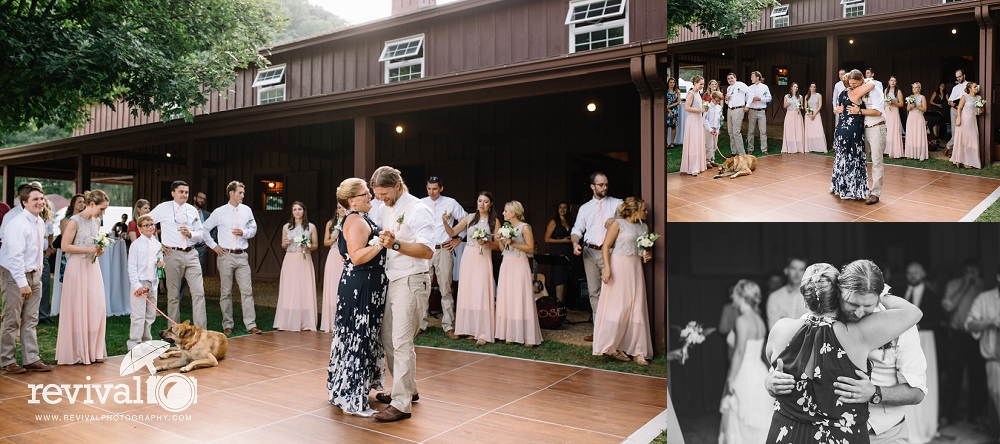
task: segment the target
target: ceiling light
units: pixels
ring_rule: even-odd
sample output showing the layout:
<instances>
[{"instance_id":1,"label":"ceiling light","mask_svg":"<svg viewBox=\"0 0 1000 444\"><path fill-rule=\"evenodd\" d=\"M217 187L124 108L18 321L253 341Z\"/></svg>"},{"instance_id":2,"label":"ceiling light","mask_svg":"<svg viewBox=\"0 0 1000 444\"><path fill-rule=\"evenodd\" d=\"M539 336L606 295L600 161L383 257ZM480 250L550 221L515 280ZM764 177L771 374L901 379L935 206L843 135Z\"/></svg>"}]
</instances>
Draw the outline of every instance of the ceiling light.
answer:
<instances>
[{"instance_id":1,"label":"ceiling light","mask_svg":"<svg viewBox=\"0 0 1000 444\"><path fill-rule=\"evenodd\" d=\"M403 131L403 127L401 125L397 125L395 129L396 132L401 134Z\"/></svg>"},{"instance_id":2,"label":"ceiling light","mask_svg":"<svg viewBox=\"0 0 1000 444\"><path fill-rule=\"evenodd\" d=\"M594 103L589 103L587 106L587 110L591 112L597 111L596 110L596 104Z\"/></svg>"}]
</instances>

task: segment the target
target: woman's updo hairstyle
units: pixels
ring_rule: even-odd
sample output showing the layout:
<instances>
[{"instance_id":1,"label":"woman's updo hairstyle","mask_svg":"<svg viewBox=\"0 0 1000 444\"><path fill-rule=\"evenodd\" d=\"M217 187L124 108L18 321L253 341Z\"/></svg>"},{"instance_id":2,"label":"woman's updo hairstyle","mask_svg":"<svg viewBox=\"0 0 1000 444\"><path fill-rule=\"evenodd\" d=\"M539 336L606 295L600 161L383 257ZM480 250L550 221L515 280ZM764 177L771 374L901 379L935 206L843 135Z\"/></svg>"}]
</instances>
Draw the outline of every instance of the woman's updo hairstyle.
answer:
<instances>
[{"instance_id":1,"label":"woman's updo hairstyle","mask_svg":"<svg viewBox=\"0 0 1000 444\"><path fill-rule=\"evenodd\" d=\"M641 198L631 197L627 197L623 202L617 209L620 216L624 219L628 219L642 207L646 203Z\"/></svg>"},{"instance_id":2,"label":"woman's updo hairstyle","mask_svg":"<svg viewBox=\"0 0 1000 444\"><path fill-rule=\"evenodd\" d=\"M817 263L806 268L801 281L800 292L803 296L806 305L811 312L818 314L828 313L838 310L840 305L840 290L837 285L839 273L835 267L827 263Z\"/></svg>"},{"instance_id":3,"label":"woman's updo hairstyle","mask_svg":"<svg viewBox=\"0 0 1000 444\"><path fill-rule=\"evenodd\" d=\"M366 182L362 179L358 178L349 178L344 180L336 190L337 202L346 209L350 210L350 206L348 202L350 199L356 197L361 191Z\"/></svg>"},{"instance_id":4,"label":"woman's updo hairstyle","mask_svg":"<svg viewBox=\"0 0 1000 444\"><path fill-rule=\"evenodd\" d=\"M755 311L757 311L762 298L760 286L756 282L746 279L740 279L735 285L733 289L733 294L745 302L746 302L749 307Z\"/></svg>"},{"instance_id":5,"label":"woman's updo hairstyle","mask_svg":"<svg viewBox=\"0 0 1000 444\"><path fill-rule=\"evenodd\" d=\"M90 191L86 191L84 194L84 200L87 205L92 204L99 205L105 202L109 202L109 197L104 191L100 190L94 190Z\"/></svg>"},{"instance_id":6,"label":"woman's updo hairstyle","mask_svg":"<svg viewBox=\"0 0 1000 444\"><path fill-rule=\"evenodd\" d=\"M874 262L865 259L861 259L852 262L843 267L840 273L838 284L841 294L857 293L860 294L869 294L873 293L879 295L883 292L885 285L884 277L880 269Z\"/></svg>"}]
</instances>

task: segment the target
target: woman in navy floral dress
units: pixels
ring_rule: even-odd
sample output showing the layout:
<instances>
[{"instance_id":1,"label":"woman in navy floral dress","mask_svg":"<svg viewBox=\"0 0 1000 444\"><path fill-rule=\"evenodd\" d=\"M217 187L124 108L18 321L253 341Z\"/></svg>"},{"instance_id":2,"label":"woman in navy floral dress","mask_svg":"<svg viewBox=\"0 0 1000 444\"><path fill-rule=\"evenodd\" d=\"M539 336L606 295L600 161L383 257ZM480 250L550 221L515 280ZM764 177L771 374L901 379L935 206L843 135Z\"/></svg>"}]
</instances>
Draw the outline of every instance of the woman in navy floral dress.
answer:
<instances>
[{"instance_id":1,"label":"woman in navy floral dress","mask_svg":"<svg viewBox=\"0 0 1000 444\"><path fill-rule=\"evenodd\" d=\"M841 398L834 391L834 383L840 375L856 379L864 367L870 375L872 365L867 360L868 354L901 334L918 322L922 314L918 308L901 298L885 294L888 288L878 267L869 260L859 260L848 264L840 273L831 265L823 263L811 265L803 274L800 290L811 313L804 319L780 319L769 334L765 354L772 367L794 379L794 388L783 393L779 391L775 399L774 410L766 443L801 444L805 443L844 444L869 443L867 421L869 414L867 400ZM842 294L845 301L873 301L866 313L880 302L886 309L866 315L849 330L845 323L838 319Z\"/></svg>"},{"instance_id":2,"label":"woman in navy floral dress","mask_svg":"<svg viewBox=\"0 0 1000 444\"><path fill-rule=\"evenodd\" d=\"M680 104L680 92L677 86L676 78L670 77L667 82L667 91L666 96L667 112L666 119L668 148L674 148L673 141L677 138L678 114L678 108Z\"/></svg>"},{"instance_id":3,"label":"woman in navy floral dress","mask_svg":"<svg viewBox=\"0 0 1000 444\"><path fill-rule=\"evenodd\" d=\"M371 240L378 237L379 227L364 214L371 209L371 194L362 179L351 178L344 181L337 191L338 202L344 207L349 209L342 226L342 234L338 240L339 251L345 261L338 291L338 301L334 324L327 384L330 403L341 408L346 415L370 416L374 411L370 408L368 398L370 390L383 390L385 359L384 349L379 339L387 291L388 280L384 272L386 252L376 241L373 246Z\"/></svg>"},{"instance_id":4,"label":"woman in navy floral dress","mask_svg":"<svg viewBox=\"0 0 1000 444\"><path fill-rule=\"evenodd\" d=\"M876 86L872 82L864 83L863 75L857 70L853 70L845 76L848 88L843 91L838 99L839 106L834 111L841 114L834 135L835 162L832 173L831 192L843 199L866 199L869 194L865 149L863 144L864 120L860 110L864 108L863 98Z\"/></svg>"}]
</instances>

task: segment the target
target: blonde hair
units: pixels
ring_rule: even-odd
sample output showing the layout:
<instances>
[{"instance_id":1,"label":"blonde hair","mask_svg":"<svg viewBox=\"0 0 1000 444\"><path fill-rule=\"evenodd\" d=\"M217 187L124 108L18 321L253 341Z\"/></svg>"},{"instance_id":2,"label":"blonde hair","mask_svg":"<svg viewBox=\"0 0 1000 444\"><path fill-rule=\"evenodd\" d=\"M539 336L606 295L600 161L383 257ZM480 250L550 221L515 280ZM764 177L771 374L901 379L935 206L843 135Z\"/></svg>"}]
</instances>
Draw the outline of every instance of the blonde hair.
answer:
<instances>
[{"instance_id":1,"label":"blonde hair","mask_svg":"<svg viewBox=\"0 0 1000 444\"><path fill-rule=\"evenodd\" d=\"M761 290L758 284L752 280L742 279L733 287L733 294L746 302L752 309L756 311L762 298L761 294Z\"/></svg>"},{"instance_id":2,"label":"blonde hair","mask_svg":"<svg viewBox=\"0 0 1000 444\"><path fill-rule=\"evenodd\" d=\"M401 191L408 192L408 188L403 180L400 171L389 166L382 166L375 170L371 178L370 183L372 187L377 187L394 188L396 184L401 184Z\"/></svg>"},{"instance_id":3,"label":"blonde hair","mask_svg":"<svg viewBox=\"0 0 1000 444\"><path fill-rule=\"evenodd\" d=\"M140 216L136 219L137 228L141 228L142 224L146 221L154 222L154 221L153 217L148 214Z\"/></svg>"},{"instance_id":4,"label":"blonde hair","mask_svg":"<svg viewBox=\"0 0 1000 444\"><path fill-rule=\"evenodd\" d=\"M143 206L150 206L150 202L144 199L140 199L136 201L136 202L133 208L133 214L132 219L138 222L139 216L140 218L139 211Z\"/></svg>"},{"instance_id":5,"label":"blonde hair","mask_svg":"<svg viewBox=\"0 0 1000 444\"><path fill-rule=\"evenodd\" d=\"M714 91L711 95L712 99L723 99L724 97L724 95L719 91Z\"/></svg>"},{"instance_id":6,"label":"blonde hair","mask_svg":"<svg viewBox=\"0 0 1000 444\"><path fill-rule=\"evenodd\" d=\"M623 202L617 209L620 216L624 219L628 219L635 213L639 211L645 203L643 199L635 197L627 197Z\"/></svg>"},{"instance_id":7,"label":"blonde hair","mask_svg":"<svg viewBox=\"0 0 1000 444\"><path fill-rule=\"evenodd\" d=\"M913 88L917 88L922 90L922 86L920 82L915 82L911 84L912 89Z\"/></svg>"},{"instance_id":8,"label":"blonde hair","mask_svg":"<svg viewBox=\"0 0 1000 444\"><path fill-rule=\"evenodd\" d=\"M524 207L519 201L513 200L504 205L509 208L512 213L513 213L515 218L524 223L525 219L524 212Z\"/></svg>"},{"instance_id":9,"label":"blonde hair","mask_svg":"<svg viewBox=\"0 0 1000 444\"><path fill-rule=\"evenodd\" d=\"M109 202L109 197L104 191L100 190L93 190L87 191L84 194L85 203L89 206L90 203L94 203L95 205L99 205L105 202Z\"/></svg>"},{"instance_id":10,"label":"blonde hair","mask_svg":"<svg viewBox=\"0 0 1000 444\"><path fill-rule=\"evenodd\" d=\"M971 90L973 86L979 86L977 83L973 82L969 81L971 82L968 82L965 88L965 93L967 94L971 94Z\"/></svg>"},{"instance_id":11,"label":"blonde hair","mask_svg":"<svg viewBox=\"0 0 1000 444\"><path fill-rule=\"evenodd\" d=\"M47 222L54 220L54 213L52 203L48 198L44 198L44 203L43 210L41 214L42 219Z\"/></svg>"},{"instance_id":12,"label":"blonde hair","mask_svg":"<svg viewBox=\"0 0 1000 444\"><path fill-rule=\"evenodd\" d=\"M850 79L857 80L864 80L864 75L858 69L853 69L844 76L843 82L845 87L850 87L849 82Z\"/></svg>"},{"instance_id":13,"label":"blonde hair","mask_svg":"<svg viewBox=\"0 0 1000 444\"><path fill-rule=\"evenodd\" d=\"M336 191L337 202L346 209L350 208L348 201L352 198L356 197L365 184L365 180L358 178L347 178L338 187Z\"/></svg>"}]
</instances>

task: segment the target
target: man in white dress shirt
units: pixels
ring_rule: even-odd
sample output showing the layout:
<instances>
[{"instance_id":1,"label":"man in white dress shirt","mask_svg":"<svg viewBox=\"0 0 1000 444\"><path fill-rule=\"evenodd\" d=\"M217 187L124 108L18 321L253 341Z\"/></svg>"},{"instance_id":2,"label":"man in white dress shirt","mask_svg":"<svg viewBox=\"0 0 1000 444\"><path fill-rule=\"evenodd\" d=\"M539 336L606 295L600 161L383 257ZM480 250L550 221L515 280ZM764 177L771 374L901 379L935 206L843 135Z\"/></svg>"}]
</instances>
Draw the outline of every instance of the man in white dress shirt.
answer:
<instances>
[{"instance_id":1,"label":"man in white dress shirt","mask_svg":"<svg viewBox=\"0 0 1000 444\"><path fill-rule=\"evenodd\" d=\"M428 196L420 200L430 208L434 217L438 220L434 230L434 255L430 262L429 274L431 279L436 279L441 296L442 318L442 327L448 337L455 339L460 339L454 332L455 322L455 312L452 288L452 274L454 267L454 248L462 242L460 236L450 237L444 229L443 223L447 223L452 226L468 214L455 199L441 195L444 189L442 180L437 176L430 176L427 182L426 189ZM429 300L422 300L422 307L423 316L419 326L420 333L427 329L428 322ZM439 221L446 216L447 221Z\"/></svg>"},{"instance_id":2,"label":"man in white dress shirt","mask_svg":"<svg viewBox=\"0 0 1000 444\"><path fill-rule=\"evenodd\" d=\"M884 92L884 88L881 82L874 78L874 72L873 68L866 68L865 75L865 79L872 79L870 80L876 84L875 88Z\"/></svg>"},{"instance_id":3,"label":"man in white dress shirt","mask_svg":"<svg viewBox=\"0 0 1000 444\"><path fill-rule=\"evenodd\" d=\"M734 73L727 74L727 81L730 85L727 89L725 100L728 108L728 124L727 128L730 138L731 154L735 155L742 154L746 154L741 132L745 113L749 89L745 83L738 81Z\"/></svg>"},{"instance_id":4,"label":"man in white dress shirt","mask_svg":"<svg viewBox=\"0 0 1000 444\"><path fill-rule=\"evenodd\" d=\"M2 310L2 329L0 333L0 364L8 374L18 374L30 371L50 371L51 367L40 361L36 332L39 305L41 300L41 280L44 244L44 224L39 216L44 208L44 194L40 187L29 185L20 189L18 197L26 209L7 221L3 246L0 250L0 275L3 293ZM20 334L23 367L16 363L16 339Z\"/></svg>"},{"instance_id":5,"label":"man in white dress shirt","mask_svg":"<svg viewBox=\"0 0 1000 444\"><path fill-rule=\"evenodd\" d=\"M860 113L864 116L864 137L866 152L870 154L872 159L871 181L870 194L866 200L866 204L872 205L878 202L882 191L884 171L884 154L887 136L887 127L884 115L885 101L884 93L879 81L869 78L864 81L876 83L875 88L863 97L864 109L860 109Z\"/></svg>"},{"instance_id":6,"label":"man in white dress shirt","mask_svg":"<svg viewBox=\"0 0 1000 444\"><path fill-rule=\"evenodd\" d=\"M387 366L393 377L391 393L380 393L375 396L378 401L391 404L384 410L372 415L379 422L391 422L411 417L411 403L419 398L415 377L416 360L413 339L423 316L421 301L426 301L430 290L430 261L434 255L434 245L435 227L442 223L440 217L436 218L427 205L409 193L399 171L389 166L376 168L370 182L376 198L383 202L382 208L369 212L380 216L378 222L382 230L379 234L381 245L388 250L385 271L389 282L381 333L381 340L386 352Z\"/></svg>"},{"instance_id":7,"label":"man in white dress shirt","mask_svg":"<svg viewBox=\"0 0 1000 444\"><path fill-rule=\"evenodd\" d=\"M953 148L954 143L955 125L958 114L960 112L957 107L962 96L965 92L965 88L967 85L966 77L962 68L955 71L956 83L949 96L948 102L950 107L951 139L947 142L945 155L947 156L949 150Z\"/></svg>"},{"instance_id":8,"label":"man in white dress shirt","mask_svg":"<svg viewBox=\"0 0 1000 444\"><path fill-rule=\"evenodd\" d=\"M34 186L40 189L44 189L39 182L30 182L19 186L17 190L17 195L14 200L14 207L12 208L5 214L0 222L0 242L2 242L4 229L8 221L12 220L20 214L23 210L23 203L20 199L21 192L30 186Z\"/></svg>"},{"instance_id":9,"label":"man in white dress shirt","mask_svg":"<svg viewBox=\"0 0 1000 444\"><path fill-rule=\"evenodd\" d=\"M243 313L243 321L248 332L252 334L259 334L263 332L256 326L254 300L252 290L251 270L248 259L249 240L256 236L257 226L251 209L242 203L245 196L245 186L241 182L231 181L226 189L230 201L213 211L203 225L204 234L217 228L218 243L208 235L204 236L205 244L216 253L221 284L220 305L223 315L223 334L230 335L234 326L232 300L232 287L234 275L241 294L241 305Z\"/></svg>"},{"instance_id":10,"label":"man in white dress shirt","mask_svg":"<svg viewBox=\"0 0 1000 444\"><path fill-rule=\"evenodd\" d=\"M203 226L195 207L186 203L189 196L189 186L183 181L174 181L171 185L171 195L173 200L159 204L149 213L161 227L161 238L165 255L165 270L168 292L168 314L175 322L180 322L180 279L185 278L191 290L192 296L192 316L194 325L205 328L207 323L202 273L197 251L194 247L203 237Z\"/></svg>"},{"instance_id":11,"label":"man in white dress shirt","mask_svg":"<svg viewBox=\"0 0 1000 444\"><path fill-rule=\"evenodd\" d=\"M843 82L846 72L844 69L840 69L836 80L834 83L832 97L832 105L831 110L834 110L835 124L835 129L839 122L840 113L836 111L839 106L839 99L841 92L843 92L846 87Z\"/></svg>"},{"instance_id":12,"label":"man in white dress shirt","mask_svg":"<svg viewBox=\"0 0 1000 444\"><path fill-rule=\"evenodd\" d=\"M618 207L623 203L621 199L608 196L608 178L604 173L596 172L590 176L590 187L593 192L593 198L581 206L571 233L571 238L575 255L582 256L586 275L592 313L596 315L600 296L604 264L601 249L604 241L608 220L616 217ZM584 337L584 341L593 341L593 334Z\"/></svg>"},{"instance_id":13,"label":"man in white dress shirt","mask_svg":"<svg viewBox=\"0 0 1000 444\"><path fill-rule=\"evenodd\" d=\"M783 271L786 277L786 284L769 295L766 304L767 321L769 331L779 319L785 318L798 319L808 311L800 291L801 280L807 264L804 258L792 257L787 262Z\"/></svg>"},{"instance_id":14,"label":"man in white dress shirt","mask_svg":"<svg viewBox=\"0 0 1000 444\"><path fill-rule=\"evenodd\" d=\"M1000 413L1000 288L995 288L979 294L974 301L965 322L965 326L972 336L979 341L979 351L985 363L987 390L995 408L995 412ZM1000 285L1000 271L995 277Z\"/></svg>"},{"instance_id":15,"label":"man in white dress shirt","mask_svg":"<svg viewBox=\"0 0 1000 444\"><path fill-rule=\"evenodd\" d=\"M759 132L761 151L764 156L768 154L767 146L766 127L766 110L768 105L771 101L772 97L768 86L762 83L763 78L759 71L754 71L751 75L752 84L749 88L748 101L746 110L749 114L749 124L747 136L747 149L748 153L752 154L754 149L754 131L756 126Z\"/></svg>"}]
</instances>

